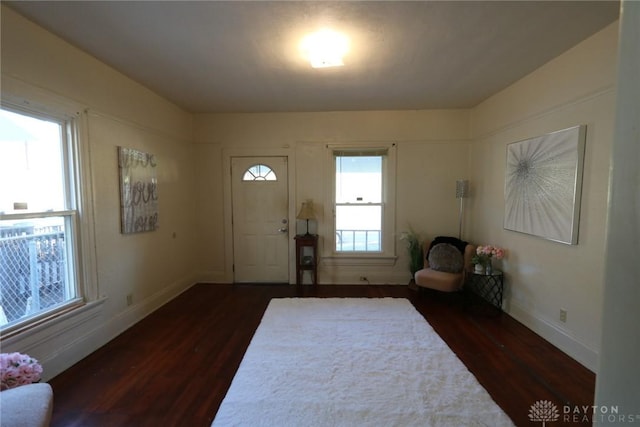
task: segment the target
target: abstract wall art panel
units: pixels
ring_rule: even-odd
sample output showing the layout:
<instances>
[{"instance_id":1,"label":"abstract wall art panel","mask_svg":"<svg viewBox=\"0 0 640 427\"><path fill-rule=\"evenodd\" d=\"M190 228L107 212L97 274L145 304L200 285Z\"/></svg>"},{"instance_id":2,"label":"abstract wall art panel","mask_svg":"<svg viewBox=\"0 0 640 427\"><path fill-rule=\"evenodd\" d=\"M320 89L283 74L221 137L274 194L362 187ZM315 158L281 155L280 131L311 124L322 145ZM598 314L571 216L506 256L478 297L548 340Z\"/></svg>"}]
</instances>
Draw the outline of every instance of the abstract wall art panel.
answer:
<instances>
[{"instance_id":1,"label":"abstract wall art panel","mask_svg":"<svg viewBox=\"0 0 640 427\"><path fill-rule=\"evenodd\" d=\"M118 147L118 161L120 176L121 214L121 233L126 234L157 230L158 226L158 199L155 155L128 148Z\"/></svg>"},{"instance_id":2,"label":"abstract wall art panel","mask_svg":"<svg viewBox=\"0 0 640 427\"><path fill-rule=\"evenodd\" d=\"M578 236L582 175L585 147L586 125L580 125L507 145L505 188L505 204L504 229L530 234L554 241L573 245L577 244Z\"/></svg>"}]
</instances>

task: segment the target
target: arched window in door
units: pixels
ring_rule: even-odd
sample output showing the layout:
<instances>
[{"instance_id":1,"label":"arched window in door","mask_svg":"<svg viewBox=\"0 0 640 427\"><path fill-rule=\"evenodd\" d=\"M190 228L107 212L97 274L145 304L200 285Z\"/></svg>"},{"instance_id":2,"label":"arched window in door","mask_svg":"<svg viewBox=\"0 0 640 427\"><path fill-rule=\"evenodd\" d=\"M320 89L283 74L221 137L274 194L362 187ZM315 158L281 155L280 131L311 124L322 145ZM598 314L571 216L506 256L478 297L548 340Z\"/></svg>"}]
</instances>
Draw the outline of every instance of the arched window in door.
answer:
<instances>
[{"instance_id":1,"label":"arched window in door","mask_svg":"<svg viewBox=\"0 0 640 427\"><path fill-rule=\"evenodd\" d=\"M262 164L258 164L252 166L246 170L243 176L242 181L277 181L277 176L269 166Z\"/></svg>"}]
</instances>

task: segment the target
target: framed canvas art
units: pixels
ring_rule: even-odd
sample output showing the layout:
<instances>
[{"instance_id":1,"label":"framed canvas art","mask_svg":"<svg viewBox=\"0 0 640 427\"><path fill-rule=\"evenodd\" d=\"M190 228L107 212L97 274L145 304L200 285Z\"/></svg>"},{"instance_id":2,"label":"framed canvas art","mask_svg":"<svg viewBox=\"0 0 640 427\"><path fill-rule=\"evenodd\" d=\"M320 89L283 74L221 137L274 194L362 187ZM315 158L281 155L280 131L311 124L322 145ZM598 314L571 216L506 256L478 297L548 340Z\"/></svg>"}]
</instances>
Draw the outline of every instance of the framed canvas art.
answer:
<instances>
[{"instance_id":1,"label":"framed canvas art","mask_svg":"<svg viewBox=\"0 0 640 427\"><path fill-rule=\"evenodd\" d=\"M121 211L121 232L125 234L152 231L158 229L158 196L156 170L157 166L155 156L138 150L122 147L118 147L118 160L120 179Z\"/></svg>"},{"instance_id":2,"label":"framed canvas art","mask_svg":"<svg viewBox=\"0 0 640 427\"><path fill-rule=\"evenodd\" d=\"M544 135L509 144L507 148L505 179L505 203L504 228L571 245L577 244L578 236L583 164L585 147L586 125L580 125Z\"/></svg>"}]
</instances>

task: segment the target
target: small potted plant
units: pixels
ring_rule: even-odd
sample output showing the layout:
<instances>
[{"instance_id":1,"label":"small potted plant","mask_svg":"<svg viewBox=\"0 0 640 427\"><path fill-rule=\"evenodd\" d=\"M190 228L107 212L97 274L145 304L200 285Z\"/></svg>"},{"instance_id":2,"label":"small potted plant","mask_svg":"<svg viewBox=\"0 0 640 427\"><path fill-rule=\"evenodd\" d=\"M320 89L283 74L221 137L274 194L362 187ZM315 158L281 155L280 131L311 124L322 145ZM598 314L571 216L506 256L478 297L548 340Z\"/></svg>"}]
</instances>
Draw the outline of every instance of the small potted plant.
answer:
<instances>
[{"instance_id":1,"label":"small potted plant","mask_svg":"<svg viewBox=\"0 0 640 427\"><path fill-rule=\"evenodd\" d=\"M492 264L492 258L501 259L505 256L505 249L496 246L490 245L485 245L483 246L478 246L476 250L476 255L473 257L471 262L474 264L474 272L487 274L491 274L493 269Z\"/></svg>"},{"instance_id":2,"label":"small potted plant","mask_svg":"<svg viewBox=\"0 0 640 427\"><path fill-rule=\"evenodd\" d=\"M485 261L483 256L477 254L472 257L471 262L474 266L474 272L479 274L483 274L485 270Z\"/></svg>"}]
</instances>

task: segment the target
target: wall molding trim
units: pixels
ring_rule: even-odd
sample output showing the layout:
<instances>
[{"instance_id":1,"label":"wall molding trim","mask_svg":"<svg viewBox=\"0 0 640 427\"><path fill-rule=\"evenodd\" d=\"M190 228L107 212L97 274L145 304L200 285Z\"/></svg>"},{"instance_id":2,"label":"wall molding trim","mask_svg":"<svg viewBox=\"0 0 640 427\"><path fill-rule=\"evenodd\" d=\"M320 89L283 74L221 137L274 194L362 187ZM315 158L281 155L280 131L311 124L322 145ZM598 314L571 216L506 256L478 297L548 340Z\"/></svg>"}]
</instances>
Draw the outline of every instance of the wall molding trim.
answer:
<instances>
[{"instance_id":1,"label":"wall molding trim","mask_svg":"<svg viewBox=\"0 0 640 427\"><path fill-rule=\"evenodd\" d=\"M476 134L473 119L473 112L477 107L472 110L472 120L471 129L472 136L471 140L476 141L492 137L503 132L517 128L528 122L534 121L568 110L575 109L578 105L586 103L606 95L615 95L615 84L610 84L569 100L565 103L557 104L544 108L536 112L521 117L514 121L510 121L495 128Z\"/></svg>"}]
</instances>

